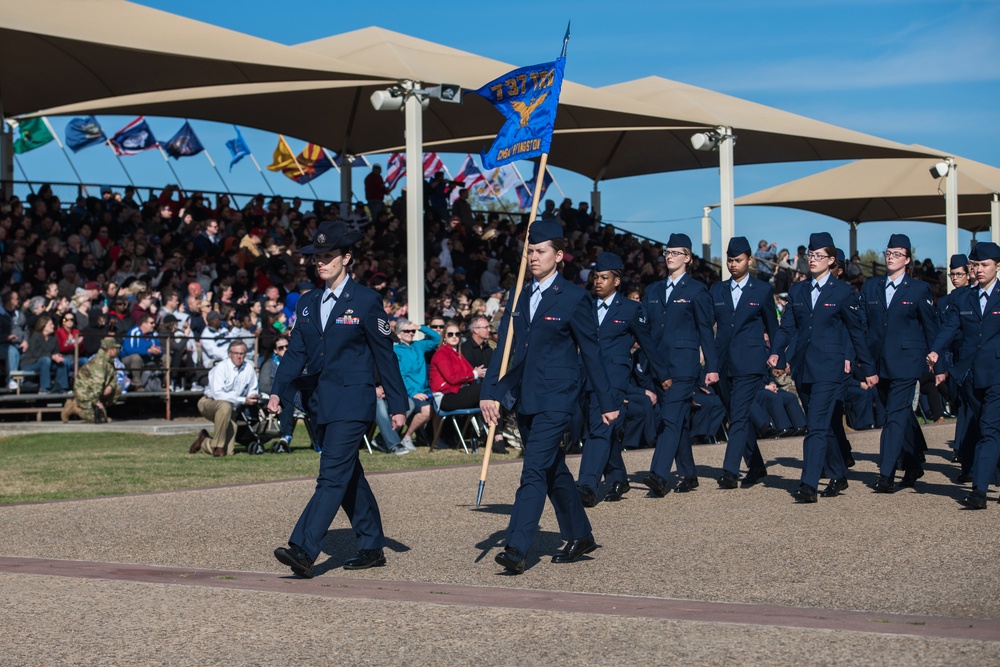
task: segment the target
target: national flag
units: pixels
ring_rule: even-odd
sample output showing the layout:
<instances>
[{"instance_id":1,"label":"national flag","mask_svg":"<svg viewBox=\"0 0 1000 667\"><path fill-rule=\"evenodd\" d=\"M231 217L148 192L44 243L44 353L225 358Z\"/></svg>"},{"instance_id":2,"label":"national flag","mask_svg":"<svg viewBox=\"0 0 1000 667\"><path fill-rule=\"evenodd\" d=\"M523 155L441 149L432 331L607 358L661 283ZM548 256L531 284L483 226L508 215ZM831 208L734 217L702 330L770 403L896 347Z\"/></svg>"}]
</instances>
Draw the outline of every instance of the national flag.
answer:
<instances>
[{"instance_id":1,"label":"national flag","mask_svg":"<svg viewBox=\"0 0 1000 667\"><path fill-rule=\"evenodd\" d=\"M531 209L533 201L534 191L537 175L538 163L535 163L533 175L524 183L520 184L515 187L520 207L526 210ZM554 180L546 167L539 197L541 199L544 195L548 187Z\"/></svg>"},{"instance_id":2,"label":"national flag","mask_svg":"<svg viewBox=\"0 0 1000 667\"><path fill-rule=\"evenodd\" d=\"M251 154L251 152L243 137L238 127L234 125L234 129L236 132L236 137L225 142L227 148L231 155L230 172L235 164L245 157Z\"/></svg>"},{"instance_id":3,"label":"national flag","mask_svg":"<svg viewBox=\"0 0 1000 667\"><path fill-rule=\"evenodd\" d=\"M477 197L482 200L488 200L501 197L521 181L514 166L508 164L492 170L484 180L482 184L476 187L476 191Z\"/></svg>"},{"instance_id":4,"label":"national flag","mask_svg":"<svg viewBox=\"0 0 1000 667\"><path fill-rule=\"evenodd\" d=\"M437 153L423 153L423 174L425 179L432 179L437 171L446 171L443 161Z\"/></svg>"},{"instance_id":5,"label":"national flag","mask_svg":"<svg viewBox=\"0 0 1000 667\"><path fill-rule=\"evenodd\" d=\"M350 165L353 168L365 167L370 169L372 165L364 155L354 156L354 158ZM338 169L343 168L342 154L336 154L333 159L333 163Z\"/></svg>"},{"instance_id":6,"label":"national flag","mask_svg":"<svg viewBox=\"0 0 1000 667\"><path fill-rule=\"evenodd\" d=\"M106 137L103 130L94 116L73 118L67 125L65 131L66 145L75 152L90 146L106 142Z\"/></svg>"},{"instance_id":7,"label":"national flag","mask_svg":"<svg viewBox=\"0 0 1000 667\"><path fill-rule=\"evenodd\" d=\"M273 153L272 164L266 166L268 170L276 172L280 171L284 172L287 168L299 173L299 171L294 153L283 136L279 134L278 143Z\"/></svg>"},{"instance_id":8,"label":"national flag","mask_svg":"<svg viewBox=\"0 0 1000 667\"><path fill-rule=\"evenodd\" d=\"M525 160L548 152L554 127L566 57L562 56L552 62L516 69L486 84L475 92L490 101L507 119L489 150L480 154L484 168L490 169L505 165L516 160Z\"/></svg>"},{"instance_id":9,"label":"national flag","mask_svg":"<svg viewBox=\"0 0 1000 667\"><path fill-rule=\"evenodd\" d=\"M146 150L160 146L143 116L139 116L113 135L109 142L117 156L136 155Z\"/></svg>"},{"instance_id":10,"label":"national flag","mask_svg":"<svg viewBox=\"0 0 1000 667\"><path fill-rule=\"evenodd\" d=\"M405 160L405 155L401 153L392 153L388 159L385 180L387 192L391 192L406 173Z\"/></svg>"},{"instance_id":11,"label":"national flag","mask_svg":"<svg viewBox=\"0 0 1000 667\"><path fill-rule=\"evenodd\" d=\"M451 192L451 204L457 199L462 188L472 190L477 184L485 182L485 178L482 173L476 165L471 155L467 154L460 171L452 180L461 184L460 188L453 188Z\"/></svg>"},{"instance_id":12,"label":"national flag","mask_svg":"<svg viewBox=\"0 0 1000 667\"><path fill-rule=\"evenodd\" d=\"M22 154L40 147L55 140L55 137L49 129L42 117L35 117L21 121L16 125L19 132L19 138L13 142L13 149L16 154Z\"/></svg>"},{"instance_id":13,"label":"national flag","mask_svg":"<svg viewBox=\"0 0 1000 667\"><path fill-rule=\"evenodd\" d=\"M333 163L323 148L309 142L296 159L301 170L295 167L284 169L283 173L290 178L300 184L306 184L333 168Z\"/></svg>"},{"instance_id":14,"label":"national flag","mask_svg":"<svg viewBox=\"0 0 1000 667\"><path fill-rule=\"evenodd\" d=\"M192 156L204 151L204 147L194 132L189 122L186 121L180 129L164 146L164 150L167 154L176 159L187 156Z\"/></svg>"}]
</instances>

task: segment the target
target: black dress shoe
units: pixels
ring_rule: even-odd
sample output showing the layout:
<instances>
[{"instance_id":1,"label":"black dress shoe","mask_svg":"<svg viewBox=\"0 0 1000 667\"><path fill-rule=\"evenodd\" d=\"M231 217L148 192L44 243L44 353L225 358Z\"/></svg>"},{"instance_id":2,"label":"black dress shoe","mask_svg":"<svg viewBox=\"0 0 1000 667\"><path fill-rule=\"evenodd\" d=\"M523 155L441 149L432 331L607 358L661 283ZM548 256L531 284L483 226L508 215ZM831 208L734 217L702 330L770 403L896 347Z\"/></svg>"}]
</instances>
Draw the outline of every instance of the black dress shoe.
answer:
<instances>
[{"instance_id":1,"label":"black dress shoe","mask_svg":"<svg viewBox=\"0 0 1000 667\"><path fill-rule=\"evenodd\" d=\"M924 476L924 471L918 467L917 469L906 470L899 484L899 488L910 488L914 487L918 479Z\"/></svg>"},{"instance_id":2,"label":"black dress shoe","mask_svg":"<svg viewBox=\"0 0 1000 667\"><path fill-rule=\"evenodd\" d=\"M777 431L769 426L767 426L758 430L758 437L761 438L782 437L781 432Z\"/></svg>"},{"instance_id":3,"label":"black dress shoe","mask_svg":"<svg viewBox=\"0 0 1000 667\"><path fill-rule=\"evenodd\" d=\"M648 487L653 494L659 497L664 497L668 492L667 481L657 473L651 472L642 478L642 482Z\"/></svg>"},{"instance_id":4,"label":"black dress shoe","mask_svg":"<svg viewBox=\"0 0 1000 667\"><path fill-rule=\"evenodd\" d=\"M580 498L583 505L588 508L596 506L597 502L597 498L595 492L589 487L585 485L577 486Z\"/></svg>"},{"instance_id":5,"label":"black dress shoe","mask_svg":"<svg viewBox=\"0 0 1000 667\"><path fill-rule=\"evenodd\" d=\"M844 458L845 466L848 468L852 468L856 466L856 462L853 456L849 452Z\"/></svg>"},{"instance_id":6,"label":"black dress shoe","mask_svg":"<svg viewBox=\"0 0 1000 667\"><path fill-rule=\"evenodd\" d=\"M604 499L605 502L615 502L620 501L623 496L629 489L628 482L615 482L608 491Z\"/></svg>"},{"instance_id":7,"label":"black dress shoe","mask_svg":"<svg viewBox=\"0 0 1000 667\"><path fill-rule=\"evenodd\" d=\"M583 538L569 541L561 551L552 557L552 563L570 563L575 561L584 555L595 550L597 546L592 534Z\"/></svg>"},{"instance_id":8,"label":"black dress shoe","mask_svg":"<svg viewBox=\"0 0 1000 667\"><path fill-rule=\"evenodd\" d=\"M763 467L750 469L741 482L741 487L746 488L752 487L767 475L767 470Z\"/></svg>"},{"instance_id":9,"label":"black dress shoe","mask_svg":"<svg viewBox=\"0 0 1000 667\"><path fill-rule=\"evenodd\" d=\"M958 451L955 451L951 459L951 462L956 463L960 463L961 459L960 455Z\"/></svg>"},{"instance_id":10,"label":"black dress shoe","mask_svg":"<svg viewBox=\"0 0 1000 667\"><path fill-rule=\"evenodd\" d=\"M806 435L808 431L807 427L800 427L796 429L795 435L798 436L804 436Z\"/></svg>"},{"instance_id":11,"label":"black dress shoe","mask_svg":"<svg viewBox=\"0 0 1000 667\"><path fill-rule=\"evenodd\" d=\"M961 485L970 483L973 479L971 473L961 472L955 479L955 483Z\"/></svg>"},{"instance_id":12,"label":"black dress shoe","mask_svg":"<svg viewBox=\"0 0 1000 667\"><path fill-rule=\"evenodd\" d=\"M274 550L274 554L277 560L283 564L290 567L293 573L304 578L313 578L313 566L314 562L302 548L295 545L289 545L289 547L279 547Z\"/></svg>"},{"instance_id":13,"label":"black dress shoe","mask_svg":"<svg viewBox=\"0 0 1000 667\"><path fill-rule=\"evenodd\" d=\"M961 504L971 509L985 509L987 505L987 497L985 493L979 490L973 490L972 492L964 497L960 500Z\"/></svg>"},{"instance_id":14,"label":"black dress shoe","mask_svg":"<svg viewBox=\"0 0 1000 667\"><path fill-rule=\"evenodd\" d=\"M358 551L357 557L346 561L342 567L346 570L359 570L374 567L380 567L386 565L386 560L382 549L363 549Z\"/></svg>"},{"instance_id":15,"label":"black dress shoe","mask_svg":"<svg viewBox=\"0 0 1000 667\"><path fill-rule=\"evenodd\" d=\"M804 483L792 494L795 500L802 503L816 503L818 499L816 489Z\"/></svg>"},{"instance_id":16,"label":"black dress shoe","mask_svg":"<svg viewBox=\"0 0 1000 667\"><path fill-rule=\"evenodd\" d=\"M882 475L880 475L872 488L875 493L890 494L895 491L893 480L889 477Z\"/></svg>"},{"instance_id":17,"label":"black dress shoe","mask_svg":"<svg viewBox=\"0 0 1000 667\"><path fill-rule=\"evenodd\" d=\"M776 434L776 437L781 438L793 437L797 433L797 429L793 427L789 427L782 430Z\"/></svg>"},{"instance_id":18,"label":"black dress shoe","mask_svg":"<svg viewBox=\"0 0 1000 667\"><path fill-rule=\"evenodd\" d=\"M820 494L824 497L835 497L848 488L848 482L846 478L838 478L836 479L831 479L826 489Z\"/></svg>"},{"instance_id":19,"label":"black dress shoe","mask_svg":"<svg viewBox=\"0 0 1000 667\"><path fill-rule=\"evenodd\" d=\"M738 486L738 478L736 474L725 470L722 475L717 480L719 487L723 489L736 489Z\"/></svg>"},{"instance_id":20,"label":"black dress shoe","mask_svg":"<svg viewBox=\"0 0 1000 667\"><path fill-rule=\"evenodd\" d=\"M520 574L524 572L525 566L525 557L517 548L508 546L504 550L495 556L495 562L501 565L511 574Z\"/></svg>"},{"instance_id":21,"label":"black dress shoe","mask_svg":"<svg viewBox=\"0 0 1000 667\"><path fill-rule=\"evenodd\" d=\"M679 493L684 493L692 491L699 486L698 478L693 476L684 477L674 490Z\"/></svg>"}]
</instances>

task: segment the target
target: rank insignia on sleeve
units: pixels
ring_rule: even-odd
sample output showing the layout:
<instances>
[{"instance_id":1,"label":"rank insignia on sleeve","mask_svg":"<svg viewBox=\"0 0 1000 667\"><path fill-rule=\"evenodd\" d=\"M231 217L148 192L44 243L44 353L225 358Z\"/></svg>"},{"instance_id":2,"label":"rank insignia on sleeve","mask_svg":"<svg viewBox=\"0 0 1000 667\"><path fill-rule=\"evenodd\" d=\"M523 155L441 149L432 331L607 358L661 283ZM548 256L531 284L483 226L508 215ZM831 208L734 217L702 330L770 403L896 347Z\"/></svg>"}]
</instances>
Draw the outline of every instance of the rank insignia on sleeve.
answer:
<instances>
[{"instance_id":1,"label":"rank insignia on sleeve","mask_svg":"<svg viewBox=\"0 0 1000 667\"><path fill-rule=\"evenodd\" d=\"M389 321L378 318L377 323L378 330L381 334L385 336L389 336L391 332L391 329Z\"/></svg>"}]
</instances>

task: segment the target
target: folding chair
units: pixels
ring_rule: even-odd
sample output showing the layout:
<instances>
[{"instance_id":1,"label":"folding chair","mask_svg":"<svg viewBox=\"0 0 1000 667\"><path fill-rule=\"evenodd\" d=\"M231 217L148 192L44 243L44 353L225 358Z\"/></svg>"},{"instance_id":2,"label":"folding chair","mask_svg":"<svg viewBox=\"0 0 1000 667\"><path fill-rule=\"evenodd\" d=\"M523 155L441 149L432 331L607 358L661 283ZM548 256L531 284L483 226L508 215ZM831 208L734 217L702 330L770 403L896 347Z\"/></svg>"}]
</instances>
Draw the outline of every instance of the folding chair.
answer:
<instances>
[{"instance_id":1,"label":"folding chair","mask_svg":"<svg viewBox=\"0 0 1000 667\"><path fill-rule=\"evenodd\" d=\"M443 430L446 423L450 422L458 436L459 440L463 447L465 453L469 454L470 452L464 433L471 421L476 434L476 438L483 438L483 433L477 418L481 412L479 408L471 408L449 411L440 410L436 413L442 418L435 433L430 448L432 452ZM462 416L466 417L464 424L459 427L458 418ZM471 451L476 451L478 448L475 442Z\"/></svg>"}]
</instances>

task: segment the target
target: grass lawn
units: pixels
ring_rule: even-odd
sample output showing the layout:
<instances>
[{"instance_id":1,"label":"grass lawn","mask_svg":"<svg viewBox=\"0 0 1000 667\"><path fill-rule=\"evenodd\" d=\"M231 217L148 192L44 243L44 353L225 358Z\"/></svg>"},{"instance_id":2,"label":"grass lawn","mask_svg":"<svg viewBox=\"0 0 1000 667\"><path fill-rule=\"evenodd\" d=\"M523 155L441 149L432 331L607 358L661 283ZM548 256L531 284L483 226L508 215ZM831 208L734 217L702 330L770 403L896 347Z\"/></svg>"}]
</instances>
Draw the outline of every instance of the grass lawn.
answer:
<instances>
[{"instance_id":1,"label":"grass lawn","mask_svg":"<svg viewBox=\"0 0 1000 667\"><path fill-rule=\"evenodd\" d=\"M0 504L115 495L218 485L313 477L318 473L319 454L304 444L310 442L303 427L296 431L291 455L248 456L238 444L235 456L217 459L201 454L187 454L194 435L159 436L124 433L96 432L92 434L66 433L20 435L0 439ZM361 463L367 471L394 470L482 462L482 453L467 455L461 450L436 451L432 454L424 446L408 455L399 456L361 451ZM493 455L495 461L514 458L517 454Z\"/></svg>"}]
</instances>

